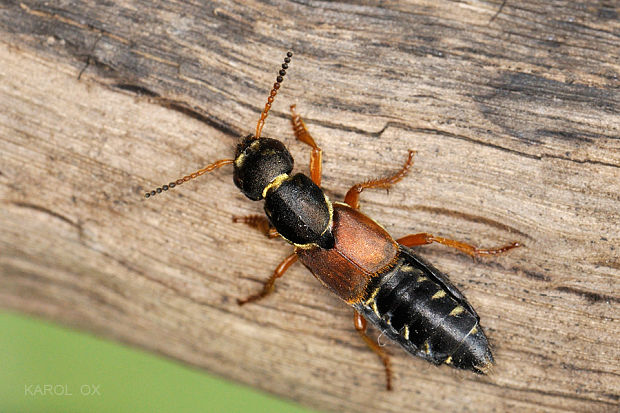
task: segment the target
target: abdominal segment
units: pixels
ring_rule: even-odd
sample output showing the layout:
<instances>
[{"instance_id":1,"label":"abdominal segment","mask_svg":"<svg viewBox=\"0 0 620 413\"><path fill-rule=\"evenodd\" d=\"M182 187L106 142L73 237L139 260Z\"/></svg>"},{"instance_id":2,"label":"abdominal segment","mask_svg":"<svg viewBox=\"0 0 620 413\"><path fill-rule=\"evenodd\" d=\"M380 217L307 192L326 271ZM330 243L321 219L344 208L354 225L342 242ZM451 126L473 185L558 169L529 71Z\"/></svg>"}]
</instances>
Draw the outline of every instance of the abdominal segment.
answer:
<instances>
[{"instance_id":1,"label":"abdominal segment","mask_svg":"<svg viewBox=\"0 0 620 413\"><path fill-rule=\"evenodd\" d=\"M390 338L398 343L410 353L423 358L435 364L447 364L457 368L469 370L479 373L486 373L493 364L493 358L485 335L480 325L478 316L462 294L451 284L447 277L432 266L418 257L406 247L400 246L398 262L381 276L374 278L367 288L365 297L353 305L355 309Z\"/></svg>"}]
</instances>

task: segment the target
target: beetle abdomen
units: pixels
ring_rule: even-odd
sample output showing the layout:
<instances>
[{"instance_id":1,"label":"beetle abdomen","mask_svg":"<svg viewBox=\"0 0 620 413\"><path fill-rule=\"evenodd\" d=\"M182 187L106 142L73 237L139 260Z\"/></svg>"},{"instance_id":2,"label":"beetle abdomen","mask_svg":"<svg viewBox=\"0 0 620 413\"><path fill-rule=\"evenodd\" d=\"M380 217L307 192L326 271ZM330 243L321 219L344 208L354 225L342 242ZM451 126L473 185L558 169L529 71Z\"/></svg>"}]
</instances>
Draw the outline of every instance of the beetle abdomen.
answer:
<instances>
[{"instance_id":1,"label":"beetle abdomen","mask_svg":"<svg viewBox=\"0 0 620 413\"><path fill-rule=\"evenodd\" d=\"M353 305L355 309L390 338L398 343L412 354L423 358L435 364L448 364L461 369L471 370L478 373L486 373L493 364L493 358L486 338L479 323L479 318L473 309L459 291L436 269L418 257L406 247L400 246L398 262L393 268L375 279L368 287L365 299Z\"/></svg>"}]
</instances>

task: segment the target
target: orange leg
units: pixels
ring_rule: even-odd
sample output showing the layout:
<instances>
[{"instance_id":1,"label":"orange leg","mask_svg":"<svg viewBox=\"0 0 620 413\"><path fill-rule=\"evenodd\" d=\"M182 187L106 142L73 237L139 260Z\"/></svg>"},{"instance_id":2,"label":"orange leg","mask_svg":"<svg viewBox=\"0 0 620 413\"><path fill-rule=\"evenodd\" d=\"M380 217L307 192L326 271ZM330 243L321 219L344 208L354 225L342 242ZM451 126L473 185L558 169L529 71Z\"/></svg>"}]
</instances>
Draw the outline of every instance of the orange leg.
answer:
<instances>
[{"instance_id":1,"label":"orange leg","mask_svg":"<svg viewBox=\"0 0 620 413\"><path fill-rule=\"evenodd\" d=\"M277 238L279 234L276 229L272 226L266 217L261 215L248 215L246 216L233 216L232 220L235 223L243 223L249 226L258 230L263 233L269 238Z\"/></svg>"},{"instance_id":2,"label":"orange leg","mask_svg":"<svg viewBox=\"0 0 620 413\"><path fill-rule=\"evenodd\" d=\"M354 313L354 324L356 329L364 341L367 345L374 353L378 355L384 365L386 376L386 387L388 391L392 390L391 379L392 374L391 369L391 365L389 357L387 353L373 340L366 334L366 321L364 317L356 311Z\"/></svg>"},{"instance_id":3,"label":"orange leg","mask_svg":"<svg viewBox=\"0 0 620 413\"><path fill-rule=\"evenodd\" d=\"M314 140L309 133L301 117L296 113L295 109L296 105L291 105L290 109L291 111L291 121L296 139L312 147L312 151L310 161L310 173L312 181L319 187L321 183L322 167L322 151L316 144Z\"/></svg>"},{"instance_id":4,"label":"orange leg","mask_svg":"<svg viewBox=\"0 0 620 413\"><path fill-rule=\"evenodd\" d=\"M502 253L514 248L522 246L518 241L501 247L489 249L479 249L469 244L437 236L427 233L420 233L406 236L397 240L397 242L405 246L410 247L429 244L434 242L454 248L474 258L481 255L493 255Z\"/></svg>"},{"instance_id":5,"label":"orange leg","mask_svg":"<svg viewBox=\"0 0 620 413\"><path fill-rule=\"evenodd\" d=\"M400 170L392 176L383 179L373 180L357 184L350 188L345 197L344 202L355 209L359 209L359 196L364 189L375 188L388 188L398 182L406 176L413 163L413 158L416 152L412 150L409 150L408 159Z\"/></svg>"},{"instance_id":6,"label":"orange leg","mask_svg":"<svg viewBox=\"0 0 620 413\"><path fill-rule=\"evenodd\" d=\"M256 294L249 296L244 299L237 299L237 301L240 306L245 304L251 302L261 299L273 292L276 279L281 277L288 269L291 265L297 261L298 256L294 253L284 259L277 267L272 275L265 283L262 291Z\"/></svg>"}]
</instances>

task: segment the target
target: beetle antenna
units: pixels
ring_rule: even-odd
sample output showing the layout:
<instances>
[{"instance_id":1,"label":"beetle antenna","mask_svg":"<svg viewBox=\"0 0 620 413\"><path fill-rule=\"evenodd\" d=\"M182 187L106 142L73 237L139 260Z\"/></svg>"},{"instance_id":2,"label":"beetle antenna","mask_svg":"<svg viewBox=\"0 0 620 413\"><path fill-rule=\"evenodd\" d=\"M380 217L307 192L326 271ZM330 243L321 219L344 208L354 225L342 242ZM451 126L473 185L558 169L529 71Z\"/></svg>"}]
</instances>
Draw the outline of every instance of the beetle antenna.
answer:
<instances>
[{"instance_id":1,"label":"beetle antenna","mask_svg":"<svg viewBox=\"0 0 620 413\"><path fill-rule=\"evenodd\" d=\"M145 192L145 198L149 198L163 191L166 191L184 183L188 181L220 167L234 163L234 159L222 159L210 164L203 168L193 173L170 183L157 188L149 192Z\"/></svg>"},{"instance_id":2,"label":"beetle antenna","mask_svg":"<svg viewBox=\"0 0 620 413\"><path fill-rule=\"evenodd\" d=\"M259 139L267 116L278 90L280 87L291 59L293 53L289 51L284 59L281 70L279 70L278 75L266 103L265 107L262 112L256 128L255 139Z\"/></svg>"}]
</instances>

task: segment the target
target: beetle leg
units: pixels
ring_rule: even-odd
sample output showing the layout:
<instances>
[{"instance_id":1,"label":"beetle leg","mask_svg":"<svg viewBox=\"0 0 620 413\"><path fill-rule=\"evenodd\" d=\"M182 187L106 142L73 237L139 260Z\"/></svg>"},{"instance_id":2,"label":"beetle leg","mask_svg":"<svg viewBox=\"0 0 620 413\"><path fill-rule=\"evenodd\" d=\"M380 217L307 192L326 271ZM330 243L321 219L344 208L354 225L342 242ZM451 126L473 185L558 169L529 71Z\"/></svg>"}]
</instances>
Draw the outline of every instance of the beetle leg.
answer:
<instances>
[{"instance_id":1,"label":"beetle leg","mask_svg":"<svg viewBox=\"0 0 620 413\"><path fill-rule=\"evenodd\" d=\"M397 173L392 176L381 179L371 180L352 186L346 194L344 202L355 209L359 209L359 196L364 189L375 188L388 188L398 182L406 176L413 163L413 158L416 152L417 151L409 150L408 157L404 165Z\"/></svg>"},{"instance_id":2,"label":"beetle leg","mask_svg":"<svg viewBox=\"0 0 620 413\"><path fill-rule=\"evenodd\" d=\"M366 320L359 312L355 311L354 314L354 324L356 329L364 341L367 345L374 353L378 355L382 362L384 366L386 375L386 387L387 391L392 390L391 379L392 373L390 360L388 355L383 348L382 348L366 334Z\"/></svg>"},{"instance_id":3,"label":"beetle leg","mask_svg":"<svg viewBox=\"0 0 620 413\"><path fill-rule=\"evenodd\" d=\"M445 238L436 236L428 233L420 233L408 235L397 240L397 242L405 246L410 247L429 244L434 242L454 248L474 258L481 255L493 255L502 253L514 248L522 246L518 241L504 246L490 249L481 249L466 243Z\"/></svg>"},{"instance_id":4,"label":"beetle leg","mask_svg":"<svg viewBox=\"0 0 620 413\"><path fill-rule=\"evenodd\" d=\"M237 299L238 304L241 305L258 300L268 295L273 292L276 279L281 277L287 270L291 265L297 261L298 256L294 253L284 259L276 268L272 275L265 283L262 291L256 294L247 297L243 299Z\"/></svg>"},{"instance_id":5,"label":"beetle leg","mask_svg":"<svg viewBox=\"0 0 620 413\"><path fill-rule=\"evenodd\" d=\"M261 215L249 215L245 216L233 216L232 220L235 223L242 223L246 224L251 227L256 229L263 233L269 238L276 238L280 235L275 228L270 223L266 217Z\"/></svg>"},{"instance_id":6,"label":"beetle leg","mask_svg":"<svg viewBox=\"0 0 620 413\"><path fill-rule=\"evenodd\" d=\"M320 188L322 172L322 149L318 147L308 131L305 124L300 116L296 113L295 109L296 105L291 105L290 109L291 111L291 121L296 139L312 147L312 150L310 160L310 173L312 181Z\"/></svg>"}]
</instances>

